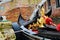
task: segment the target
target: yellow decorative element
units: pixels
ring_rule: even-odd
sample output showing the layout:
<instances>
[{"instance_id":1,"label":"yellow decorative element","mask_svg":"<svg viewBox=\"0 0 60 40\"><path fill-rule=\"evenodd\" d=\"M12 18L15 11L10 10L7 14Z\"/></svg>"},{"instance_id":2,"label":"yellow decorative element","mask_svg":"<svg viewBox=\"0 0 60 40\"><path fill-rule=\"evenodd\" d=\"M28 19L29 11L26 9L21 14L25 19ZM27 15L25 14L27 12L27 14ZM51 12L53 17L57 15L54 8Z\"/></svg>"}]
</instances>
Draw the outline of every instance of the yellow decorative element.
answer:
<instances>
[{"instance_id":1,"label":"yellow decorative element","mask_svg":"<svg viewBox=\"0 0 60 40\"><path fill-rule=\"evenodd\" d=\"M38 24L39 22L39 27L42 28L40 27L44 27L43 24L45 21L43 17L39 18L41 19L37 19Z\"/></svg>"},{"instance_id":2,"label":"yellow decorative element","mask_svg":"<svg viewBox=\"0 0 60 40\"><path fill-rule=\"evenodd\" d=\"M42 7L40 12L41 16L45 16L45 9Z\"/></svg>"},{"instance_id":3,"label":"yellow decorative element","mask_svg":"<svg viewBox=\"0 0 60 40\"><path fill-rule=\"evenodd\" d=\"M32 25L30 24L28 29L31 29Z\"/></svg>"},{"instance_id":4,"label":"yellow decorative element","mask_svg":"<svg viewBox=\"0 0 60 40\"><path fill-rule=\"evenodd\" d=\"M36 23L33 23L32 28L33 30L37 30L37 28L38 28Z\"/></svg>"},{"instance_id":5,"label":"yellow decorative element","mask_svg":"<svg viewBox=\"0 0 60 40\"><path fill-rule=\"evenodd\" d=\"M39 27L45 27L43 25L45 22L44 15L45 17L45 11L43 7L42 7L40 12L41 16L40 19L37 19L37 22L41 23L39 25Z\"/></svg>"},{"instance_id":6,"label":"yellow decorative element","mask_svg":"<svg viewBox=\"0 0 60 40\"><path fill-rule=\"evenodd\" d=\"M47 17L45 15L45 11L43 7L42 8L40 12L41 16L38 20L37 18L37 22L32 24L34 25L32 26L31 24L28 29L31 29L32 27L32 30L36 30L39 26L39 28L43 28L45 26L43 25L45 22L45 18L43 17Z\"/></svg>"}]
</instances>

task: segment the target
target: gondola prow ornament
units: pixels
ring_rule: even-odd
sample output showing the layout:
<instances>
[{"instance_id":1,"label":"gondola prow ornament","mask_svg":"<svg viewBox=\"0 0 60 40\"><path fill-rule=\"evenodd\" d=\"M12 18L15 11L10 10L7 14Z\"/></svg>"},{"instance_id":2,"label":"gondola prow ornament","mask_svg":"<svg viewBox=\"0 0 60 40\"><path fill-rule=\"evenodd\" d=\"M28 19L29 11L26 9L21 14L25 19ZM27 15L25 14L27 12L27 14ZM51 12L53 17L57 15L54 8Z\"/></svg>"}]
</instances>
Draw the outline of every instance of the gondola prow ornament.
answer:
<instances>
[{"instance_id":1,"label":"gondola prow ornament","mask_svg":"<svg viewBox=\"0 0 60 40\"><path fill-rule=\"evenodd\" d=\"M38 32L38 28L44 28L45 27L44 24L48 25L51 26L49 25L56 26L56 23L55 25L50 17L49 18L47 14L47 17L45 14L45 10L42 6L40 13L40 15L41 15L39 19L37 19L37 22L29 25L28 29L30 30L31 29L36 32L37 30Z\"/></svg>"},{"instance_id":2,"label":"gondola prow ornament","mask_svg":"<svg viewBox=\"0 0 60 40\"><path fill-rule=\"evenodd\" d=\"M37 28L38 27L43 28L45 26L43 25L45 22L45 17L44 19L45 13L45 11L43 7L42 8L40 12L41 16L38 20L37 18L37 22L34 24L33 23L33 27L31 24L30 27L27 29L31 29L31 26L33 29L34 25L37 27L36 28L35 31Z\"/></svg>"},{"instance_id":3,"label":"gondola prow ornament","mask_svg":"<svg viewBox=\"0 0 60 40\"><path fill-rule=\"evenodd\" d=\"M37 18L37 22L32 24L33 25L30 24L28 28L29 30L32 29L32 31L36 32L37 34L38 32L38 27L41 28L45 27L44 26L43 24L45 23L45 20L43 16L45 16L45 11L43 7L42 6L41 13L40 12L41 16L38 20Z\"/></svg>"}]
</instances>

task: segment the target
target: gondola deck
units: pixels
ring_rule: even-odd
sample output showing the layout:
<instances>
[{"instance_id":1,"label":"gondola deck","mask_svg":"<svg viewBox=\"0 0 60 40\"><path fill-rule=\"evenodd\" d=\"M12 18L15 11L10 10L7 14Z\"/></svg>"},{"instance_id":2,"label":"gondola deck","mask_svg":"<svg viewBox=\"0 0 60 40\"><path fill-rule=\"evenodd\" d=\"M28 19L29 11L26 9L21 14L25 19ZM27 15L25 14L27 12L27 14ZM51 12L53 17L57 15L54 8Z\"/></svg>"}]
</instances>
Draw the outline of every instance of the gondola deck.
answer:
<instances>
[{"instance_id":1,"label":"gondola deck","mask_svg":"<svg viewBox=\"0 0 60 40\"><path fill-rule=\"evenodd\" d=\"M24 34L30 37L39 39L41 37L50 38L48 39L56 38L60 38L60 32L55 31L51 31L44 29L39 29L39 33L37 34L30 34L26 32L23 32Z\"/></svg>"}]
</instances>

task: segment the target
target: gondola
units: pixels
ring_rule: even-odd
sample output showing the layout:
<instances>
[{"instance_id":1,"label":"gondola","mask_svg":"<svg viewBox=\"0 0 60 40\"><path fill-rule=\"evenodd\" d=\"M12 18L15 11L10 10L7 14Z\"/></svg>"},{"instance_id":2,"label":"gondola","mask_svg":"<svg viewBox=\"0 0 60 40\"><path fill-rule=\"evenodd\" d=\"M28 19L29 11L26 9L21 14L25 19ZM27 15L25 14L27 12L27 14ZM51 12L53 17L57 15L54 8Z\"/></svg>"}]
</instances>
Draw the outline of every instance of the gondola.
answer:
<instances>
[{"instance_id":1,"label":"gondola","mask_svg":"<svg viewBox=\"0 0 60 40\"><path fill-rule=\"evenodd\" d=\"M18 36L22 34L24 36L26 37L24 38L28 38L26 40L29 38L30 38L30 40L36 39L40 39L40 37L51 39L54 40L52 39L59 40L60 40L60 32L57 31L55 27L49 27L45 25L43 26L45 26L42 30L42 28L37 29L39 30L39 33L37 34L33 34L33 32L30 32L27 28L28 25L34 22L36 22L36 19L39 18L38 12L39 10L40 9L36 8L36 11L35 9L29 21L24 21L24 20L21 15L22 14L19 15L18 22L19 23L15 24L13 22L13 27L14 31L19 31L21 32L17 32L16 35L19 35L16 37L20 38ZM52 9L48 9L50 10L44 15L46 15L50 16L51 15ZM38 7L43 6L41 5L39 6ZM50 15L48 15L49 13ZM16 24L16 28L15 27ZM17 28L17 26L18 26L18 27Z\"/></svg>"},{"instance_id":2,"label":"gondola","mask_svg":"<svg viewBox=\"0 0 60 40\"><path fill-rule=\"evenodd\" d=\"M27 30L28 30L27 27L28 25L34 22L36 22L37 17L38 18L37 14L34 18L34 20L32 20L25 22L21 15L19 17L18 24L21 30L22 30L24 31L19 32L22 33L25 37L35 39L40 39L40 37L52 39L60 39L60 32L59 32L54 28L56 27L47 27L46 25L46 27L42 29L38 29L40 33L38 34L32 34L28 31ZM53 10L51 10L47 13L49 13ZM22 28L23 25L24 28ZM38 14L37 11L36 13ZM25 30L23 29L27 29Z\"/></svg>"},{"instance_id":3,"label":"gondola","mask_svg":"<svg viewBox=\"0 0 60 40\"><path fill-rule=\"evenodd\" d=\"M40 33L36 34L30 34L29 30L28 32L27 30L28 30L27 27L28 25L34 22L36 22L37 14L34 19L36 20L27 21L27 22L24 21L22 17L21 18L21 14L20 17L19 22L21 23L18 23L19 25L22 30L27 29L25 31L22 31L23 34L29 37L37 39L41 39L39 38L42 37L52 39L57 39L55 38L60 39L60 32L57 31L55 27L50 27L44 26L46 27L42 29L38 29ZM25 28L21 28L23 26ZM49 14L51 11L50 9ZM25 22L25 23L23 23L21 22Z\"/></svg>"}]
</instances>

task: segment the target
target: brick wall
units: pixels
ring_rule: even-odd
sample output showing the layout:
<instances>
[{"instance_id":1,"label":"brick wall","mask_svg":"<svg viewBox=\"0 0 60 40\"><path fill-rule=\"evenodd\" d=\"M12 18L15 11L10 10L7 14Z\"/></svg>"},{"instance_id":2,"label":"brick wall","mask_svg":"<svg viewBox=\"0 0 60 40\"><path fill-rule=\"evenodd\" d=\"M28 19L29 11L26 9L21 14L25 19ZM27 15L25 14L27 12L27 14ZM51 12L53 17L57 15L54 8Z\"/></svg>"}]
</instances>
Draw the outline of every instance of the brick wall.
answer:
<instances>
[{"instance_id":1,"label":"brick wall","mask_svg":"<svg viewBox=\"0 0 60 40\"><path fill-rule=\"evenodd\" d=\"M31 14L31 10L29 6L34 6L32 8L35 7L35 6L37 3L32 3L29 5L28 0L25 1L24 0L22 1L22 0L17 0L12 2L7 2L7 3L0 5L0 6L3 6L4 7L4 10L0 10L0 15L6 14L8 11L12 10L13 11L13 9L20 8L20 7L23 7L21 8L23 11L22 13L23 13L22 16L23 16L23 14L26 15L25 13L26 13L27 10L27 13L30 13ZM60 8L56 8L56 1L55 0L51 0L51 6L52 6L52 16L60 16L59 12L60 13ZM44 8L46 8L46 11L48 9L48 5L47 2L45 3ZM38 0L38 3L41 2ZM32 2L31 0L29 1ZM25 12L24 14L23 12ZM24 17L25 19L27 19ZM37 2L36 0L35 1ZM26 8L28 8L26 9ZM24 11L24 10L26 10ZM30 10L28 11L28 10ZM33 9L32 10L33 10ZM19 11L20 12L20 11Z\"/></svg>"},{"instance_id":2,"label":"brick wall","mask_svg":"<svg viewBox=\"0 0 60 40\"><path fill-rule=\"evenodd\" d=\"M0 10L0 15L3 14L9 10L11 10L18 7L24 7L35 6L38 2L39 4L40 0L37 0L33 1L35 0L30 0L30 5L28 1L29 0L13 0L12 2L8 2L1 5L0 6L4 7L4 10ZM4 12L3 13L3 11L4 11Z\"/></svg>"},{"instance_id":3,"label":"brick wall","mask_svg":"<svg viewBox=\"0 0 60 40\"><path fill-rule=\"evenodd\" d=\"M4 7L4 9L2 10L0 10L0 15L6 15L8 20L13 21L15 21L14 22L18 20L18 16L15 16L21 14L20 13L21 10L21 13L24 19L28 19L29 18L25 16L27 15L30 16L33 10L33 9L37 3L38 1L38 4L40 0L35 0L35 3L34 0L30 0L30 5L28 1L29 0L13 0L13 2L8 2L1 5L0 6ZM28 7L31 6L33 7ZM15 15L15 14L16 14L17 15ZM14 20L14 19L15 19L16 20Z\"/></svg>"}]
</instances>

